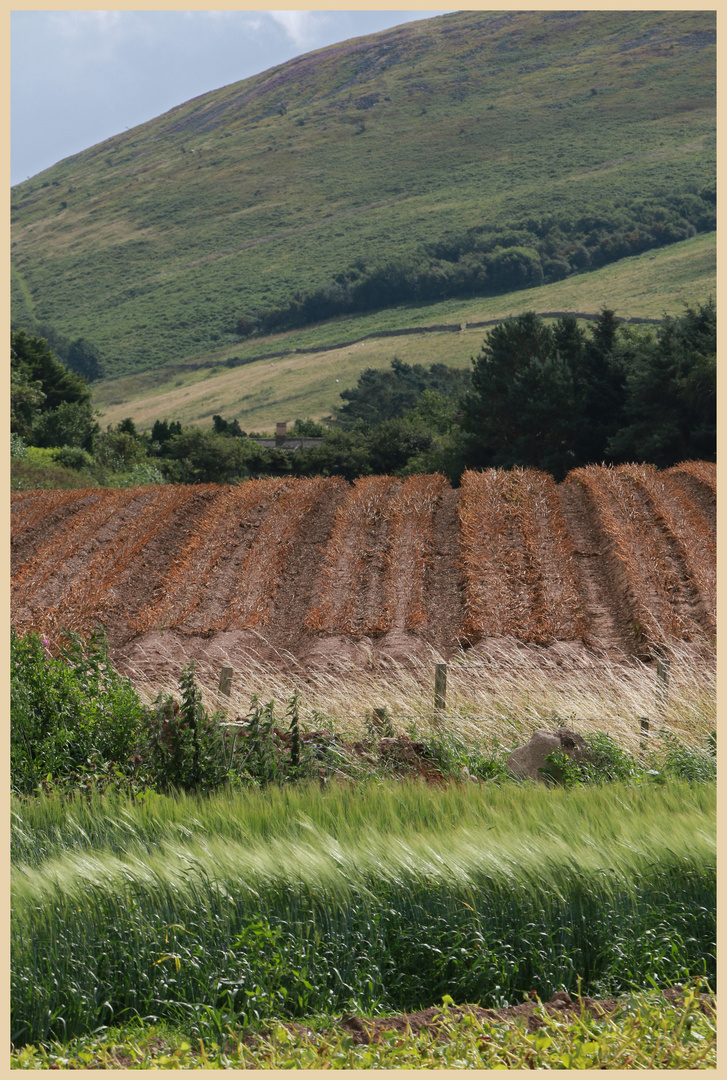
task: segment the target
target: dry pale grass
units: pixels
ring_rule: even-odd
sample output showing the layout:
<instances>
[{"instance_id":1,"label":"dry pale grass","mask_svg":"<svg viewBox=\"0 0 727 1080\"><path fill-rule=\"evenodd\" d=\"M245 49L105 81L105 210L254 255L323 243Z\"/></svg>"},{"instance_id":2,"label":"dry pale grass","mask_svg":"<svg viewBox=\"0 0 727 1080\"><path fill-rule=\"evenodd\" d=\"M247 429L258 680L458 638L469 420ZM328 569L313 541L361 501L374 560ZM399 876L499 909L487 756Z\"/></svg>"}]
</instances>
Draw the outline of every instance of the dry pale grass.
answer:
<instances>
[{"instance_id":1,"label":"dry pale grass","mask_svg":"<svg viewBox=\"0 0 727 1080\"><path fill-rule=\"evenodd\" d=\"M236 667L231 661L195 664L206 707L212 710L222 704L229 718L244 717L255 694L264 702L274 700L282 724L287 703L295 692L300 695L301 719L308 727L326 727L343 734L362 735L373 707L386 707L395 731L405 732L414 724L418 733L450 733L466 740L495 740L502 746L521 745L536 728L564 724L583 734L605 731L625 749L634 750L641 744L641 718L649 718L649 742L657 749L669 732L689 745L701 746L716 727L716 656L709 650L678 643L670 648L666 694L653 665L625 657L619 663L605 655L568 643L546 649L525 645L510 638L494 639L448 659L446 709L437 713L433 706L434 664L444 660L433 651L425 658L411 657L404 663L377 657L372 650L366 667L340 660L336 671L306 671L289 654L280 655L279 664L267 664L251 659ZM130 676L144 699L153 700L159 692L177 694L176 685L168 675L166 681L151 682L148 676ZM220 698L217 691L220 665L226 662L235 668L231 698Z\"/></svg>"}]
</instances>

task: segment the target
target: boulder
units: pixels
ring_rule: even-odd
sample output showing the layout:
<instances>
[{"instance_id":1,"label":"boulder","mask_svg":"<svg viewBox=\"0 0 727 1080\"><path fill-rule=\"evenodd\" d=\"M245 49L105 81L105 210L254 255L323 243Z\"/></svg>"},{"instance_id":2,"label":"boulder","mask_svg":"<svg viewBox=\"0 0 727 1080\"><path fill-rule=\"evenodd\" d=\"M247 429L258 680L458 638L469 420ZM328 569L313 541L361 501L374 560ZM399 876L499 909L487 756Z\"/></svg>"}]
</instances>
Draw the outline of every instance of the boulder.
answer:
<instances>
[{"instance_id":1,"label":"boulder","mask_svg":"<svg viewBox=\"0 0 727 1080\"><path fill-rule=\"evenodd\" d=\"M584 738L569 729L561 727L555 730L539 729L533 734L528 743L514 750L508 759L507 766L511 773L521 779L530 779L543 782L557 778L551 773L549 777L540 770L549 769L548 755L554 752L560 752L577 762L587 759L588 751Z\"/></svg>"}]
</instances>

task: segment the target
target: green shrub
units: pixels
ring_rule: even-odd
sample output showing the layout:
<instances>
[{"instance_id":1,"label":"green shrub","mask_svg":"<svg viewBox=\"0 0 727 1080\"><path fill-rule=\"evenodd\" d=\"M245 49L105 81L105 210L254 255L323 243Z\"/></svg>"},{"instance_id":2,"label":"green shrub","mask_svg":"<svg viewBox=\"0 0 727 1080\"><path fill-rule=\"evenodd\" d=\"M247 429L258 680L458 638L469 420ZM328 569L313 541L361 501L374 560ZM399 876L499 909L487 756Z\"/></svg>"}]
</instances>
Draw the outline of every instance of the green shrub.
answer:
<instances>
[{"instance_id":1,"label":"green shrub","mask_svg":"<svg viewBox=\"0 0 727 1080\"><path fill-rule=\"evenodd\" d=\"M15 432L11 432L11 450L10 455L12 460L26 460L28 455L28 448L23 438Z\"/></svg>"},{"instance_id":2,"label":"green shrub","mask_svg":"<svg viewBox=\"0 0 727 1080\"><path fill-rule=\"evenodd\" d=\"M716 782L716 757L712 746L717 741L710 738L710 745L705 749L688 746L671 733L665 733L666 751L660 767L666 775L673 776L691 782Z\"/></svg>"},{"instance_id":3,"label":"green shrub","mask_svg":"<svg viewBox=\"0 0 727 1080\"><path fill-rule=\"evenodd\" d=\"M85 643L75 634L67 633L59 657L51 656L47 640L34 633L21 638L11 633L11 784L16 793L31 794L43 783L77 786L93 777L95 770L111 765L119 772L115 775L132 776L134 769L132 757L138 744L144 716L143 707L130 682L117 674L108 662L107 645L102 631L97 632Z\"/></svg>"},{"instance_id":4,"label":"green shrub","mask_svg":"<svg viewBox=\"0 0 727 1080\"><path fill-rule=\"evenodd\" d=\"M76 446L63 446L53 451L53 460L64 467L79 470L91 467L94 462L93 456L81 448Z\"/></svg>"},{"instance_id":5,"label":"green shrub","mask_svg":"<svg viewBox=\"0 0 727 1080\"><path fill-rule=\"evenodd\" d=\"M108 478L106 486L111 487L123 488L150 485L160 485L166 483L166 479L158 466L148 462L138 462L129 471L116 474Z\"/></svg>"}]
</instances>

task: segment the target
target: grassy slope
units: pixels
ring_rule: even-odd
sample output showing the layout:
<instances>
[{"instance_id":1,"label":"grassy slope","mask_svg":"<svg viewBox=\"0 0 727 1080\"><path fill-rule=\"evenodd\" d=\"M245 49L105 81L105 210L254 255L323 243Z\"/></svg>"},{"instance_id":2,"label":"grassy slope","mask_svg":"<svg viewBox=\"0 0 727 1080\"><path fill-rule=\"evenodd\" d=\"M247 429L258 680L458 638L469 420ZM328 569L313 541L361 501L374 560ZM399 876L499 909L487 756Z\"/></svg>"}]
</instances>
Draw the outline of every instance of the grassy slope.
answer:
<instances>
[{"instance_id":1,"label":"grassy slope","mask_svg":"<svg viewBox=\"0 0 727 1080\"><path fill-rule=\"evenodd\" d=\"M237 318L254 308L287 299L293 291L323 285L361 256L372 264L479 224L567 210L576 217L618 197L626 202L702 187L714 174L714 14L710 12L461 12L334 46L202 97L71 158L14 188L14 291L19 317L35 317L72 336L84 335L101 347L116 372L144 370L229 342Z\"/></svg>"},{"instance_id":2,"label":"grassy slope","mask_svg":"<svg viewBox=\"0 0 727 1080\"><path fill-rule=\"evenodd\" d=\"M363 367L387 367L394 355L409 363L442 362L465 368L481 346L483 329L370 340L336 350L265 361L237 368L213 367L234 354L241 357L352 340L377 330L443 323L479 322L525 311L569 310L595 313L605 304L614 308L620 316L660 318L664 313L680 314L685 303L697 303L716 293L716 247L714 234L708 234L553 284L501 296L464 301L454 300L418 308L396 308L380 314L336 320L305 330L221 348L193 359L213 365L206 369L186 372L180 367L100 383L95 389L94 400L104 426L131 415L140 428L149 428L155 419L167 417L210 427L213 413L238 418L246 431L271 430L277 420L327 416L340 404L339 391L354 385Z\"/></svg>"}]
</instances>

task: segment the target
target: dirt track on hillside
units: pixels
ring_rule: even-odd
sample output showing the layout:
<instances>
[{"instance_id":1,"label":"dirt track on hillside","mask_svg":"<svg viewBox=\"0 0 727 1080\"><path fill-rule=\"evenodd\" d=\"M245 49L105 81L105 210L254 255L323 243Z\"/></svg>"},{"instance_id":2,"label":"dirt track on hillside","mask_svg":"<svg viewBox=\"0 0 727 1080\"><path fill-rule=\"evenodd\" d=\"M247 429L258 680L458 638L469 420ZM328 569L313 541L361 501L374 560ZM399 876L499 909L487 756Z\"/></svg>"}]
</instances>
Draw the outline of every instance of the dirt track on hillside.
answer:
<instances>
[{"instance_id":1,"label":"dirt track on hillside","mask_svg":"<svg viewBox=\"0 0 727 1080\"><path fill-rule=\"evenodd\" d=\"M336 670L338 665L390 659L399 663L434 653L445 659L461 649L487 649L489 641L510 638L545 648L563 640L616 658L651 657L657 647L673 641L711 644L715 633L716 469L712 463L688 463L663 472L642 466L577 470L561 486L534 470L465 475L460 490L435 477L368 477L351 486L336 478L257 480L238 485L15 493L12 500L12 617L17 631L37 630L54 642L64 627L86 633L103 624L117 666L152 676L157 668L179 667L190 658L237 663L253 657L284 667Z\"/></svg>"}]
</instances>

